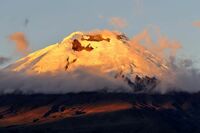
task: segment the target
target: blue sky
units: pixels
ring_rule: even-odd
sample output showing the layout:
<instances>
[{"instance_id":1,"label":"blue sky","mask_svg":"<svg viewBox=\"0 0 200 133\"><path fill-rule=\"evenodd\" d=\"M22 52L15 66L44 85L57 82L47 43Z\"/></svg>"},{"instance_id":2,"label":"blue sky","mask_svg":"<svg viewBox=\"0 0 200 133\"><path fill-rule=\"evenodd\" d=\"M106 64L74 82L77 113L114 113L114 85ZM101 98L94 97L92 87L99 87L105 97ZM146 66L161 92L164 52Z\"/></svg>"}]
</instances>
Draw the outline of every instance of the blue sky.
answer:
<instances>
[{"instance_id":1,"label":"blue sky","mask_svg":"<svg viewBox=\"0 0 200 133\"><path fill-rule=\"evenodd\" d=\"M36 50L57 42L61 40L70 33L74 31L88 31L96 29L109 29L113 30L115 29L124 32L130 37L136 35L146 29L151 29L154 27L159 27L161 33L167 36L182 43L183 49L181 50L181 54L196 58L200 58L200 27L196 27L191 24L200 21L200 7L199 9L200 1L198 0L126 0L62 0L0 0L0 56L12 57L13 61L21 57L21 55L15 53L15 48L12 42L8 38L9 35L15 32L24 32L30 44L30 47L32 51ZM118 17L124 19L128 25L124 29L117 28L117 29L108 23L109 19L113 17ZM29 22L27 26L24 25L26 18Z\"/></svg>"}]
</instances>

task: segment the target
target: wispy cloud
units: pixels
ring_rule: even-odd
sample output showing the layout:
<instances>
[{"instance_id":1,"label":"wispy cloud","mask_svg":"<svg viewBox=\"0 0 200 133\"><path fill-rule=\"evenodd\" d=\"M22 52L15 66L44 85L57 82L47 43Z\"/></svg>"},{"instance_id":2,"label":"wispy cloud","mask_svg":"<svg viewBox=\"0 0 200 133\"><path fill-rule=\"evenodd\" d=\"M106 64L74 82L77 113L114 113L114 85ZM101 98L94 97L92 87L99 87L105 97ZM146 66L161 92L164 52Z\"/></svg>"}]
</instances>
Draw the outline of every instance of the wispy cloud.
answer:
<instances>
[{"instance_id":1,"label":"wispy cloud","mask_svg":"<svg viewBox=\"0 0 200 133\"><path fill-rule=\"evenodd\" d=\"M200 21L195 21L197 22L193 22L193 26L200 28Z\"/></svg>"},{"instance_id":2,"label":"wispy cloud","mask_svg":"<svg viewBox=\"0 0 200 133\"><path fill-rule=\"evenodd\" d=\"M144 46L149 50L156 55L161 57L161 58L165 57L167 58L171 56L176 56L177 51L181 48L182 48L181 44L178 41L170 39L166 36L162 35L159 30L155 31L158 33L154 36L156 39L156 41L153 40L153 37L152 37L147 29L144 30L144 31L139 34L138 34L133 38L134 42Z\"/></svg>"},{"instance_id":3,"label":"wispy cloud","mask_svg":"<svg viewBox=\"0 0 200 133\"><path fill-rule=\"evenodd\" d=\"M27 54L29 50L29 44L26 38L24 33L22 32L16 32L12 34L9 36L9 39L15 43L17 52L21 53L22 54Z\"/></svg>"},{"instance_id":4,"label":"wispy cloud","mask_svg":"<svg viewBox=\"0 0 200 133\"><path fill-rule=\"evenodd\" d=\"M127 21L122 18L118 17L111 17L109 21L109 24L115 27L116 28L124 28L128 26L128 25Z\"/></svg>"}]
</instances>

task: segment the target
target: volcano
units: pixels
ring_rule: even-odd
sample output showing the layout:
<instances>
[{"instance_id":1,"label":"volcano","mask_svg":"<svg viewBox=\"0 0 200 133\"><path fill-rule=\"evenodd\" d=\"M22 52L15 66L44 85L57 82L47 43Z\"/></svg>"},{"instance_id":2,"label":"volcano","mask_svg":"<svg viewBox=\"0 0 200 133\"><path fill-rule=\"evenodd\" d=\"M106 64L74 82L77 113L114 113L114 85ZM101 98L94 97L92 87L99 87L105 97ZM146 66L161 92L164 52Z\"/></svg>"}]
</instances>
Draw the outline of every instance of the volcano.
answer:
<instances>
[{"instance_id":1,"label":"volcano","mask_svg":"<svg viewBox=\"0 0 200 133\"><path fill-rule=\"evenodd\" d=\"M46 73L50 73L54 75L58 73L67 74L71 73L75 73L81 69L83 69L89 73L96 76L102 75L105 80L109 81L115 84L119 82L122 84L117 84L118 87L122 86L134 91L150 91L156 87L160 79L162 79L162 76L169 72L169 68L166 61L156 56L142 46L130 40L129 40L127 36L119 32L115 32L104 30L105 31L87 32L89 33L80 32L76 32L72 33L60 42L49 46L45 48L32 53L13 64L4 69L14 72L18 72L28 74L41 75ZM105 86L101 88L109 87L110 86ZM75 78L74 80L81 80ZM93 82L92 78L90 82ZM86 75L82 75L83 77Z\"/></svg>"},{"instance_id":2,"label":"volcano","mask_svg":"<svg viewBox=\"0 0 200 133\"><path fill-rule=\"evenodd\" d=\"M127 74L154 76L154 75L159 76L158 74L162 74L167 68L163 61L155 56L143 47L135 44L130 42L128 38L124 34L115 32L107 31L101 31L97 32L85 33L80 32L76 32L72 33L67 37L60 42L37 51L19 60L15 63L11 65L7 68L13 71L17 71L29 73L40 73L62 71L73 71L79 67L96 67L105 73L115 73L120 72L126 75Z\"/></svg>"}]
</instances>

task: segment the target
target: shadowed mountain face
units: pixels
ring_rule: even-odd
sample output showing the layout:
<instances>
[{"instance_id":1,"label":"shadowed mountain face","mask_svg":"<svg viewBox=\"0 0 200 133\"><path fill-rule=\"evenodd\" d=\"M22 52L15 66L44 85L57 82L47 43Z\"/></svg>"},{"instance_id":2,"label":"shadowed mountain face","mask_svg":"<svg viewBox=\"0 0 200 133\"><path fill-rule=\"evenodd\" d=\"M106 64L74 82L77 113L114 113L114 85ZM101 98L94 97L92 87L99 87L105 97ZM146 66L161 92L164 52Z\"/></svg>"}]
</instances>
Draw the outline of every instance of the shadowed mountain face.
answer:
<instances>
[{"instance_id":1,"label":"shadowed mountain face","mask_svg":"<svg viewBox=\"0 0 200 133\"><path fill-rule=\"evenodd\" d=\"M50 94L36 94L32 95L12 94L0 96L0 133L43 133L47 132L49 133L53 132L60 133L64 132L71 133L89 133L93 132L98 133L112 132L119 133L123 132L128 133L136 132L139 133L145 133L149 132L156 133L181 133L186 133L190 132L195 133L200 133L200 126L199 128L200 119L199 112L200 114L200 93L191 94L187 93L171 93L163 95L157 94L143 94L117 93L92 92L86 93Z\"/></svg>"}]
</instances>

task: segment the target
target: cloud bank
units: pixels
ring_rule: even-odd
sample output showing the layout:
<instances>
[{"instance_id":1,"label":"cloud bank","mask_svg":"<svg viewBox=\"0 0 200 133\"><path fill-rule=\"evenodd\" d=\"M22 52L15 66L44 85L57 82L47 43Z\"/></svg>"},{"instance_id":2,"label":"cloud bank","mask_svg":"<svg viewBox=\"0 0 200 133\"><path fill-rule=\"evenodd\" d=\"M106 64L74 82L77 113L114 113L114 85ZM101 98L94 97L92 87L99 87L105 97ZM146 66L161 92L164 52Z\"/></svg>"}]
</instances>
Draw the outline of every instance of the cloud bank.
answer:
<instances>
[{"instance_id":1,"label":"cloud bank","mask_svg":"<svg viewBox=\"0 0 200 133\"><path fill-rule=\"evenodd\" d=\"M122 81L112 78L101 73L96 70L92 70L92 68L80 68L75 71L71 72L61 73L51 74L53 73L47 73L39 75L30 75L19 72L0 71L0 93L4 93L21 92L30 94L33 93L62 93L73 92L94 91L121 91L125 92L130 91L128 86L123 83Z\"/></svg>"}]
</instances>

